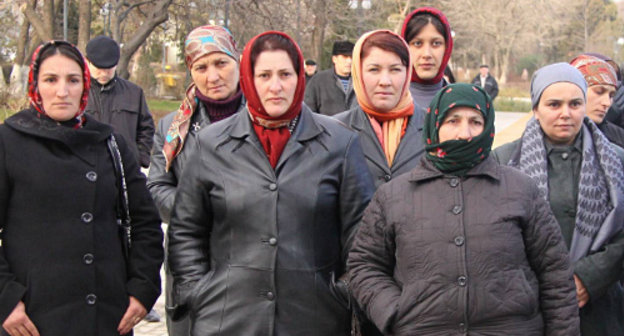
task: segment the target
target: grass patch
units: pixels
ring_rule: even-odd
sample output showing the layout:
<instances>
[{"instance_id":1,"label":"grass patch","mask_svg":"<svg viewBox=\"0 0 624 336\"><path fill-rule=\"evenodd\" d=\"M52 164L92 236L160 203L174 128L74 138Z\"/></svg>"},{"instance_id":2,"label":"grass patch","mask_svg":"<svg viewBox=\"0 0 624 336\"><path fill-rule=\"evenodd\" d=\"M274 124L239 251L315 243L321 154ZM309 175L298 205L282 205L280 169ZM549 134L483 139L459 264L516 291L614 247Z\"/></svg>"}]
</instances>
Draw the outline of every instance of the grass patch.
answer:
<instances>
[{"instance_id":1,"label":"grass patch","mask_svg":"<svg viewBox=\"0 0 624 336\"><path fill-rule=\"evenodd\" d=\"M531 104L530 99L528 100L522 98L514 97L504 97L498 96L494 102L494 107L496 111L519 112L530 112L532 107Z\"/></svg>"},{"instance_id":2,"label":"grass patch","mask_svg":"<svg viewBox=\"0 0 624 336\"><path fill-rule=\"evenodd\" d=\"M182 101L173 100L155 99L147 99L147 103L153 118L156 125L158 125L158 121L164 116L178 109Z\"/></svg>"}]
</instances>

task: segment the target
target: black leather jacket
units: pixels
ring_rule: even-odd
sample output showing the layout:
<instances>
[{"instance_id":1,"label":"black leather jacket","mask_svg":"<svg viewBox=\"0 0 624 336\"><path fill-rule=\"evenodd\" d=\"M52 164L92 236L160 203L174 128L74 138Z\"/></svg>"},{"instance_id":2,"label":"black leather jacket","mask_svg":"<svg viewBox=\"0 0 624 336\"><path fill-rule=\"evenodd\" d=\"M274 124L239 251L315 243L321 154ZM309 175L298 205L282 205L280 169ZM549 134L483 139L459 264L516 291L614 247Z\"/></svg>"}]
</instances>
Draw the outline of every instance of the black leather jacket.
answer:
<instances>
[{"instance_id":1,"label":"black leather jacket","mask_svg":"<svg viewBox=\"0 0 624 336\"><path fill-rule=\"evenodd\" d=\"M297 125L276 166L272 168L252 126L247 110L207 128L197 136L194 150L200 154L189 157L179 185L168 233L170 267L175 279L178 304L191 310L194 335L349 335L350 316L345 305L332 294L336 284L331 279L344 272L347 254L363 211L373 194L373 184L356 134L331 118L313 113L304 105Z\"/></svg>"}]
</instances>

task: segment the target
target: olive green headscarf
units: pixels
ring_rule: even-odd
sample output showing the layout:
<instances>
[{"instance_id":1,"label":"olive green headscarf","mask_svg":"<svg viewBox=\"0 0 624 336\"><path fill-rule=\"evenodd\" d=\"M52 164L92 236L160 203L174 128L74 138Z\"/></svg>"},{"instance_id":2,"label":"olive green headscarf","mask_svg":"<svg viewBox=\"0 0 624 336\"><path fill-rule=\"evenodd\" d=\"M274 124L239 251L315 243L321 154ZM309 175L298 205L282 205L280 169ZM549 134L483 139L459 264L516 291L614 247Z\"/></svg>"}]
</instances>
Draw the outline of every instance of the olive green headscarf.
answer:
<instances>
[{"instance_id":1,"label":"olive green headscarf","mask_svg":"<svg viewBox=\"0 0 624 336\"><path fill-rule=\"evenodd\" d=\"M457 83L448 86L439 91L433 99L425 115L424 134L426 158L432 162L438 169L444 173L459 176L463 176L472 168L484 160L490 153L494 135L494 122L495 114L492 101L483 89L474 85L462 83ZM463 106L473 108L481 112L485 120L484 129L482 133L470 141L464 140L449 140L439 144L438 132L448 111L458 106Z\"/></svg>"}]
</instances>

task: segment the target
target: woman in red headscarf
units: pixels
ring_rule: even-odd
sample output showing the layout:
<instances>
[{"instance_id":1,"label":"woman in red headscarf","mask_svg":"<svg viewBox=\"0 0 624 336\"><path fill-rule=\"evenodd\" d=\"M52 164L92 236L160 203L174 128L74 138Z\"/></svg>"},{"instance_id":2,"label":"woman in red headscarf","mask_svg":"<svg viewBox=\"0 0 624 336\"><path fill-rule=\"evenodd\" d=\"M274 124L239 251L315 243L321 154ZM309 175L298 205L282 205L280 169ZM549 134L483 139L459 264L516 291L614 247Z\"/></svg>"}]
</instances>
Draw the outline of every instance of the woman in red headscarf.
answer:
<instances>
[{"instance_id":1,"label":"woman in red headscarf","mask_svg":"<svg viewBox=\"0 0 624 336\"><path fill-rule=\"evenodd\" d=\"M178 313L190 312L193 335L349 335L348 299L339 296L337 280L345 271L346 256L362 212L372 194L373 184L356 134L333 119L313 113L302 103L305 83L302 54L293 40L281 32L265 32L252 39L245 47L242 58L240 83L247 102L245 110L202 131L191 145L198 155L190 156L178 188L169 230L169 263L175 279Z\"/></svg>"},{"instance_id":2,"label":"woman in red headscarf","mask_svg":"<svg viewBox=\"0 0 624 336\"><path fill-rule=\"evenodd\" d=\"M411 80L410 90L413 100L424 112L437 92L448 84L444 79L444 73L449 61L453 47L453 40L449 23L445 15L436 8L428 7L418 8L407 15L402 26L401 35L409 46L413 69Z\"/></svg>"},{"instance_id":3,"label":"woman in red headscarf","mask_svg":"<svg viewBox=\"0 0 624 336\"><path fill-rule=\"evenodd\" d=\"M121 136L113 135L112 128L83 113L88 98L90 74L78 49L65 41L51 41L38 48L33 57L29 79L30 107L8 118L0 128L0 305L1 335L126 335L139 322L156 301L160 292L160 267L163 259L162 236L158 214L147 189L136 158ZM127 199L127 208L131 222L131 242L127 242L119 223L122 199Z\"/></svg>"}]
</instances>

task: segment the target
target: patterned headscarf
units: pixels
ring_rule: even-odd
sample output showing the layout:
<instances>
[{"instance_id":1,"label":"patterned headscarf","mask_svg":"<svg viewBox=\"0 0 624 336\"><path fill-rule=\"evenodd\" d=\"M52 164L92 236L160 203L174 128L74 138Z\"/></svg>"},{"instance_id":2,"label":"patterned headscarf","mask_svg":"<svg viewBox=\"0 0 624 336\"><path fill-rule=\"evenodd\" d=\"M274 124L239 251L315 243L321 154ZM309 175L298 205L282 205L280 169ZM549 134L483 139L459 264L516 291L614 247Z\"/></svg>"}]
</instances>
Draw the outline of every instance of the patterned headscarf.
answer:
<instances>
[{"instance_id":1,"label":"patterned headscarf","mask_svg":"<svg viewBox=\"0 0 624 336\"><path fill-rule=\"evenodd\" d=\"M609 85L617 87L617 77L615 71L612 66L605 61L593 56L585 55L580 55L571 61L570 64L579 70L583 75L588 86L599 85Z\"/></svg>"},{"instance_id":2,"label":"patterned headscarf","mask_svg":"<svg viewBox=\"0 0 624 336\"><path fill-rule=\"evenodd\" d=\"M74 128L80 128L84 122L84 110L87 105L91 78L89 70L86 65L86 61L83 56L77 48L69 42L58 40L52 40L38 47L33 54L30 66L29 77L28 93L30 105L40 114L47 115L44 109L42 99L38 89L38 80L39 70L42 62L40 58L41 54L49 48L55 48L60 45L65 45L70 47L74 51L81 61L79 65L83 71L83 91L78 111L75 116L77 122Z\"/></svg>"},{"instance_id":3,"label":"patterned headscarf","mask_svg":"<svg viewBox=\"0 0 624 336\"><path fill-rule=\"evenodd\" d=\"M235 42L229 30L219 26L208 25L195 28L187 37L185 44L185 61L189 72L194 62L200 58L214 52L221 52L231 57L239 64L240 59L240 55ZM163 152L166 162L165 170L168 171L175 157L181 152L190 126L190 120L197 106L198 102L196 91L196 84L193 83L187 88L184 99L168 130L163 147Z\"/></svg>"},{"instance_id":4,"label":"patterned headscarf","mask_svg":"<svg viewBox=\"0 0 624 336\"><path fill-rule=\"evenodd\" d=\"M409 88L410 80L412 71L411 62L411 58L408 63L406 79L403 85L400 99L397 104L392 110L385 112L380 112L376 111L370 99L366 93L366 89L363 81L361 53L364 43L372 36L379 34L387 34L395 37L401 42L409 56L409 49L407 43L398 35L388 30L376 30L365 34L356 42L353 53L352 70L351 75L356 98L361 108L371 119L371 124L376 133L384 151L388 165L392 166L393 160L405 128L407 124L408 117L413 115L414 105Z\"/></svg>"},{"instance_id":5,"label":"patterned headscarf","mask_svg":"<svg viewBox=\"0 0 624 336\"><path fill-rule=\"evenodd\" d=\"M495 113L492 102L488 94L480 87L471 84L457 83L448 86L437 93L426 112L425 116L424 133L426 158L430 161L442 172L458 176L462 176L472 168L484 160L490 153L495 131L494 126ZM469 107L481 112L485 121L484 128L481 134L471 140L448 140L439 144L439 130L448 112L455 107L460 106Z\"/></svg>"},{"instance_id":6,"label":"patterned headscarf","mask_svg":"<svg viewBox=\"0 0 624 336\"><path fill-rule=\"evenodd\" d=\"M423 14L429 14L439 19L444 26L446 31L445 41L445 46L446 48L437 75L433 78L429 80L424 80L418 77L416 70L412 71L412 82L417 82L423 84L434 84L439 83L442 79L453 49L453 39L451 33L451 28L447 18L440 10L432 7L423 7L416 9L406 16L405 20L404 20L400 35L407 40L406 34L409 21L415 16ZM407 41L408 44L411 41ZM417 60L411 60L414 62Z\"/></svg>"}]
</instances>

